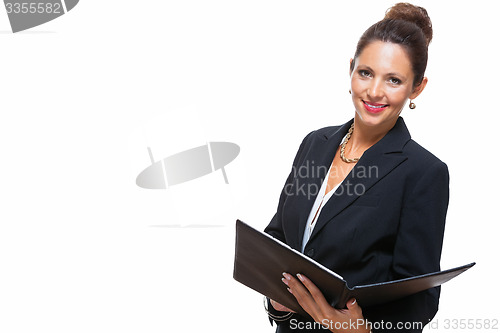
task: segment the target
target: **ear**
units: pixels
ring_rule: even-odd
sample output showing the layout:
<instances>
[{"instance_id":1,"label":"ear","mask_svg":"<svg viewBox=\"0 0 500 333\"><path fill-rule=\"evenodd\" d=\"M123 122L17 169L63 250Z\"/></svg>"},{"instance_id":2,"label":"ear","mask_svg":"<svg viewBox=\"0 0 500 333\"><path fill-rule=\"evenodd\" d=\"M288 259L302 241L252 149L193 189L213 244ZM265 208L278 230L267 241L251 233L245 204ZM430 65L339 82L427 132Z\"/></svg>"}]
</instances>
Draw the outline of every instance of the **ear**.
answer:
<instances>
[{"instance_id":1,"label":"ear","mask_svg":"<svg viewBox=\"0 0 500 333\"><path fill-rule=\"evenodd\" d=\"M420 95L426 86L428 82L427 76L426 78L425 76L422 81L419 85L415 87L412 93L409 97L410 99L414 99Z\"/></svg>"}]
</instances>

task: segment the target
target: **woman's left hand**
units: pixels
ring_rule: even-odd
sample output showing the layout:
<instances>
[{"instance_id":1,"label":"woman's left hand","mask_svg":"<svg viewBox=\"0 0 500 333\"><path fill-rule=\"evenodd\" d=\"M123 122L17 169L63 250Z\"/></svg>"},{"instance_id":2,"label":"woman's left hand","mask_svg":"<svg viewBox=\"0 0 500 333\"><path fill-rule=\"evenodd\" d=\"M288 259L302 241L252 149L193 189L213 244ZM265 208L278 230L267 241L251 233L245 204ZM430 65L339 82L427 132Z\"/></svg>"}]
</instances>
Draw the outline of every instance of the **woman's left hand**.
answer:
<instances>
[{"instance_id":1,"label":"woman's left hand","mask_svg":"<svg viewBox=\"0 0 500 333\"><path fill-rule=\"evenodd\" d=\"M347 309L338 310L331 306L326 300L322 293L308 278L301 274L297 274L298 279L287 273L283 273L284 278L282 280L288 287L288 291L293 294L302 308L317 322L328 328L330 331L340 333L354 332L359 333L368 333L370 330L364 319L361 308L354 299L349 300L347 304Z\"/></svg>"}]
</instances>

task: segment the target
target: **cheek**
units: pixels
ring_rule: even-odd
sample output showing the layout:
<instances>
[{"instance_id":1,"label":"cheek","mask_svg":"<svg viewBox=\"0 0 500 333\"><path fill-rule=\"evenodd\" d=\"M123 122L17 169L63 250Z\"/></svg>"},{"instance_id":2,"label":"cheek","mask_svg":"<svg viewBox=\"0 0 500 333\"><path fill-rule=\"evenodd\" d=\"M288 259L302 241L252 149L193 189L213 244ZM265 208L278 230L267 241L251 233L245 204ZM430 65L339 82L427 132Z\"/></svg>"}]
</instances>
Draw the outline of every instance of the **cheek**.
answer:
<instances>
[{"instance_id":1,"label":"cheek","mask_svg":"<svg viewBox=\"0 0 500 333\"><path fill-rule=\"evenodd\" d=\"M395 105L398 104L403 104L408 98L410 94L410 90L405 87L401 87L397 88L387 87L385 94L390 103Z\"/></svg>"},{"instance_id":2,"label":"cheek","mask_svg":"<svg viewBox=\"0 0 500 333\"><path fill-rule=\"evenodd\" d=\"M360 80L353 79L352 81L351 79L351 89L353 94L358 95L362 93L366 88L364 82Z\"/></svg>"}]
</instances>

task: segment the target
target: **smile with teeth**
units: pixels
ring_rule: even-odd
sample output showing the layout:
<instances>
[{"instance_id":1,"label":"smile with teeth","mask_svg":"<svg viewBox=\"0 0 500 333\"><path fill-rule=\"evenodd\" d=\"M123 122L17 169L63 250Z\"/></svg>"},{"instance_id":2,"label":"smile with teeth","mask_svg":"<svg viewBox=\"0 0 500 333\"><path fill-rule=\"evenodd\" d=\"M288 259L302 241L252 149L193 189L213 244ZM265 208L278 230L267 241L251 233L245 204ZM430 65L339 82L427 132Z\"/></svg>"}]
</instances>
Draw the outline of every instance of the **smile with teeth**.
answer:
<instances>
[{"instance_id":1,"label":"smile with teeth","mask_svg":"<svg viewBox=\"0 0 500 333\"><path fill-rule=\"evenodd\" d=\"M387 104L382 104L374 103L374 104L363 101L364 106L367 111L371 113L376 114L381 112L386 109L389 105Z\"/></svg>"},{"instance_id":2,"label":"smile with teeth","mask_svg":"<svg viewBox=\"0 0 500 333\"><path fill-rule=\"evenodd\" d=\"M365 104L372 108L383 108L388 106L388 104L374 105L369 103L365 101L363 101Z\"/></svg>"}]
</instances>

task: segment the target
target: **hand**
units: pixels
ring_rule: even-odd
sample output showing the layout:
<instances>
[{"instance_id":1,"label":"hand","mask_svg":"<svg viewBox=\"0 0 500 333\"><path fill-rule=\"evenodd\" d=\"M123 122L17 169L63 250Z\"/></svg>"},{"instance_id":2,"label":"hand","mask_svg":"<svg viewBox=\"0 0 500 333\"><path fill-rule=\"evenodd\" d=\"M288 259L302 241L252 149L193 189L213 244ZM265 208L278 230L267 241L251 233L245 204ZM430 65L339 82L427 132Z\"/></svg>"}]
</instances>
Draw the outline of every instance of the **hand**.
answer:
<instances>
[{"instance_id":1,"label":"hand","mask_svg":"<svg viewBox=\"0 0 500 333\"><path fill-rule=\"evenodd\" d=\"M287 273L283 273L284 278L282 280L288 287L288 291L293 294L303 309L317 322L328 328L330 331L338 333L366 333L370 332L362 313L362 309L354 299L349 300L347 304L347 309L337 310L328 303L320 290L306 277L300 274L297 274L298 279Z\"/></svg>"},{"instance_id":2,"label":"hand","mask_svg":"<svg viewBox=\"0 0 500 333\"><path fill-rule=\"evenodd\" d=\"M294 313L296 312L292 310L277 302L271 299L270 302L273 308L278 311L287 312L294 312Z\"/></svg>"}]
</instances>

